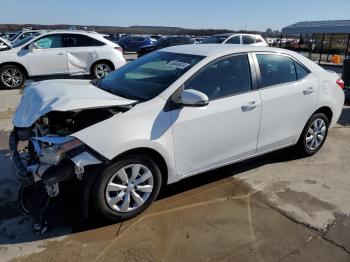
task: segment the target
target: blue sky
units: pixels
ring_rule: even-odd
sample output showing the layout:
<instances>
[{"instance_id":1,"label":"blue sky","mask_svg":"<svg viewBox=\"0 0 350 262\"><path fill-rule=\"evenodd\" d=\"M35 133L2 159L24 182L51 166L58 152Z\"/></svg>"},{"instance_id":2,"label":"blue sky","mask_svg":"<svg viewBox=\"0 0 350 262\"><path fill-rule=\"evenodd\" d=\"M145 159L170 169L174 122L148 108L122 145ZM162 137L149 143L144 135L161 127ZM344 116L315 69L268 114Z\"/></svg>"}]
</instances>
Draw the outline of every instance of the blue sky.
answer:
<instances>
[{"instance_id":1,"label":"blue sky","mask_svg":"<svg viewBox=\"0 0 350 262\"><path fill-rule=\"evenodd\" d=\"M245 0L241 1L229 0L175 0L171 1L163 0L125 0L121 1L117 0L84 0L12 0L8 1L1 1L0 23L27 23L60 24L105 25L126 26L139 25L179 26L189 28L223 28L237 30L241 29L245 30L254 29L263 31L267 28L278 29L298 21L345 19L350 19L350 0Z\"/></svg>"}]
</instances>

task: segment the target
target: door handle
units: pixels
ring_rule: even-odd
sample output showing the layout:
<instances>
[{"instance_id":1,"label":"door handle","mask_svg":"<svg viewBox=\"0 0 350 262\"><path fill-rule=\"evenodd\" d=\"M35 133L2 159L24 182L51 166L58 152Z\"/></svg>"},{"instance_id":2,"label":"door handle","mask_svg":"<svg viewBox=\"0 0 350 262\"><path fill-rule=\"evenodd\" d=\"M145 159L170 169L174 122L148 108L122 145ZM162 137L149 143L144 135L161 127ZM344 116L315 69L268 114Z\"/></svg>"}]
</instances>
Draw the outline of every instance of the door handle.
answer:
<instances>
[{"instance_id":1,"label":"door handle","mask_svg":"<svg viewBox=\"0 0 350 262\"><path fill-rule=\"evenodd\" d=\"M304 88L303 93L305 95L309 95L314 93L314 88L313 87L309 87L305 89Z\"/></svg>"},{"instance_id":2,"label":"door handle","mask_svg":"<svg viewBox=\"0 0 350 262\"><path fill-rule=\"evenodd\" d=\"M242 111L245 112L250 111L256 108L260 103L259 101L252 101L248 103L241 106Z\"/></svg>"},{"instance_id":3,"label":"door handle","mask_svg":"<svg viewBox=\"0 0 350 262\"><path fill-rule=\"evenodd\" d=\"M58 52L57 55L64 55L64 53L62 52Z\"/></svg>"}]
</instances>

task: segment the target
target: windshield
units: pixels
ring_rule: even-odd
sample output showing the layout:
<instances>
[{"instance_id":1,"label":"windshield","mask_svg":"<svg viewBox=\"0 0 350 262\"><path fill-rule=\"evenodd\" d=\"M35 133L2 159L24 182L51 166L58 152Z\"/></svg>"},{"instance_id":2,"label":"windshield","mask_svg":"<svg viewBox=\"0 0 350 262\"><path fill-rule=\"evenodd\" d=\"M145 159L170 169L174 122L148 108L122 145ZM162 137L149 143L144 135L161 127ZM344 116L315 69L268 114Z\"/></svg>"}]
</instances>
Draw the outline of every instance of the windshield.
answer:
<instances>
[{"instance_id":1,"label":"windshield","mask_svg":"<svg viewBox=\"0 0 350 262\"><path fill-rule=\"evenodd\" d=\"M22 32L20 32L22 31L18 32L9 39L11 42L15 40Z\"/></svg>"},{"instance_id":2,"label":"windshield","mask_svg":"<svg viewBox=\"0 0 350 262\"><path fill-rule=\"evenodd\" d=\"M221 43L225 41L228 37L229 36L213 36L209 37L205 39L200 43L202 44L210 44Z\"/></svg>"},{"instance_id":3,"label":"windshield","mask_svg":"<svg viewBox=\"0 0 350 262\"><path fill-rule=\"evenodd\" d=\"M32 36L29 36L19 41L15 42L12 46L14 48L18 47L22 45L23 45L29 41L34 38L34 35L30 35Z\"/></svg>"},{"instance_id":4,"label":"windshield","mask_svg":"<svg viewBox=\"0 0 350 262\"><path fill-rule=\"evenodd\" d=\"M188 70L205 57L200 56L184 54L164 52L153 52L136 60L107 75L106 77L101 80L98 86L100 88L116 95L135 100L144 101L154 98L167 88Z\"/></svg>"}]
</instances>

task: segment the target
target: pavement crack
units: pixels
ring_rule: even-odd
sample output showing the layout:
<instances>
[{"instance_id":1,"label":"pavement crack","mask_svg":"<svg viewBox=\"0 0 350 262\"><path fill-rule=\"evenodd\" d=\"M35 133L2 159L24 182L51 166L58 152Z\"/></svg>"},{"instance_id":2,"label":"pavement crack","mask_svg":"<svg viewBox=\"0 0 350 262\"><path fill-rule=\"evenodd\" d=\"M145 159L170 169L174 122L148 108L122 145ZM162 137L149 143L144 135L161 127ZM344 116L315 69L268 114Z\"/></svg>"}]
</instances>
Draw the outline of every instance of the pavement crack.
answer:
<instances>
[{"instance_id":1,"label":"pavement crack","mask_svg":"<svg viewBox=\"0 0 350 262\"><path fill-rule=\"evenodd\" d=\"M265 198L265 197L258 193L258 197L259 195L261 196L257 198L262 202L272 209L276 211L291 221L297 224L302 225L310 229L319 233L319 235L321 235L323 231L318 228L312 226L312 225L299 221L298 220L287 213L285 212L281 209L275 206Z\"/></svg>"},{"instance_id":2,"label":"pavement crack","mask_svg":"<svg viewBox=\"0 0 350 262\"><path fill-rule=\"evenodd\" d=\"M325 236L321 236L322 239L335 246L342 249L348 254L350 255L350 250L349 250L345 247L330 239L329 239Z\"/></svg>"}]
</instances>

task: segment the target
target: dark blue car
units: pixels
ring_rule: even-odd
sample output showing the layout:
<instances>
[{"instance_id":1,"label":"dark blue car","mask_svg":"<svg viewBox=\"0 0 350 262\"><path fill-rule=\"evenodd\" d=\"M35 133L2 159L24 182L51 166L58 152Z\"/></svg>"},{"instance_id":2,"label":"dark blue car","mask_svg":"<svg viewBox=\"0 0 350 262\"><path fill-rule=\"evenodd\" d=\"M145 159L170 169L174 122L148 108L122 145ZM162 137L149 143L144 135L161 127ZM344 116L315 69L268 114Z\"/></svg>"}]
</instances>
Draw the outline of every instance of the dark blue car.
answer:
<instances>
[{"instance_id":1,"label":"dark blue car","mask_svg":"<svg viewBox=\"0 0 350 262\"><path fill-rule=\"evenodd\" d=\"M130 52L137 51L142 46L149 45L153 43L151 38L148 36L126 36L128 37L124 37L120 40L119 45L124 49L122 50Z\"/></svg>"}]
</instances>

